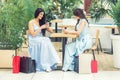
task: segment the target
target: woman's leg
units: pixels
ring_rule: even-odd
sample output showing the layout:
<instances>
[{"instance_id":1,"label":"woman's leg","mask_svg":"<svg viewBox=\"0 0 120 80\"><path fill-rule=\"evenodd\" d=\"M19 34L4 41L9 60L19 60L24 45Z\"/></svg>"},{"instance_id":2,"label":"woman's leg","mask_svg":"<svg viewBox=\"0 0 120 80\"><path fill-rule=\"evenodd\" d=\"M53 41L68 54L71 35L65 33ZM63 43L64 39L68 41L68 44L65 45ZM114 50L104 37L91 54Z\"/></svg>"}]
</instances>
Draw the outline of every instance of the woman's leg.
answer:
<instances>
[{"instance_id":1,"label":"woman's leg","mask_svg":"<svg viewBox=\"0 0 120 80\"><path fill-rule=\"evenodd\" d=\"M42 66L46 69L48 69L52 68L52 69L57 65L55 64L60 63L60 60L56 51L49 38L45 37L44 38L41 43L42 47L41 48L41 54L42 52L41 57L42 58L41 61Z\"/></svg>"},{"instance_id":2,"label":"woman's leg","mask_svg":"<svg viewBox=\"0 0 120 80\"><path fill-rule=\"evenodd\" d=\"M65 48L65 51L64 62L62 70L66 71L69 70L73 70L74 66L73 64L74 62L73 63L75 51L75 43L69 43L71 44L67 44Z\"/></svg>"}]
</instances>

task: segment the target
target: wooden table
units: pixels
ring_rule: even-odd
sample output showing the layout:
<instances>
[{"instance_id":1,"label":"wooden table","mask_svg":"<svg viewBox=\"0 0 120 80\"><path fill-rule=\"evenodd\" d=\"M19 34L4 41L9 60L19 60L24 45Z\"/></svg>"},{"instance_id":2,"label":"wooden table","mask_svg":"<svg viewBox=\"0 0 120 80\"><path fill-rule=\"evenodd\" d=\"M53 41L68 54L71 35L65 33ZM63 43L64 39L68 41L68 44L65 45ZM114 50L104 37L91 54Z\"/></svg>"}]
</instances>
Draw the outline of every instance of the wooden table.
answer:
<instances>
[{"instance_id":1,"label":"wooden table","mask_svg":"<svg viewBox=\"0 0 120 80\"><path fill-rule=\"evenodd\" d=\"M52 37L64 37L75 38L78 36L71 34L58 33L53 33L49 36Z\"/></svg>"},{"instance_id":2,"label":"wooden table","mask_svg":"<svg viewBox=\"0 0 120 80\"><path fill-rule=\"evenodd\" d=\"M61 23L63 21L60 19L54 19L56 20L51 20L50 23L55 23L55 33L59 32L58 31L58 23ZM57 37L56 39L55 37L55 41L58 41Z\"/></svg>"},{"instance_id":3,"label":"wooden table","mask_svg":"<svg viewBox=\"0 0 120 80\"><path fill-rule=\"evenodd\" d=\"M105 28L111 29L111 33L114 34L115 33L115 29L117 29L117 26L106 26Z\"/></svg>"},{"instance_id":4,"label":"wooden table","mask_svg":"<svg viewBox=\"0 0 120 80\"><path fill-rule=\"evenodd\" d=\"M62 65L64 61L65 48L66 42L67 42L67 38L77 38L77 36L72 34L68 34L60 33L53 33L49 36L51 37L55 37L56 38L57 37L62 38Z\"/></svg>"},{"instance_id":5,"label":"wooden table","mask_svg":"<svg viewBox=\"0 0 120 80\"><path fill-rule=\"evenodd\" d=\"M57 30L58 24L56 23L61 23L63 21L60 19L55 19L57 20L52 20L49 22L54 23L55 23L55 31L57 34Z\"/></svg>"},{"instance_id":6,"label":"wooden table","mask_svg":"<svg viewBox=\"0 0 120 80\"><path fill-rule=\"evenodd\" d=\"M60 25L59 27L67 29L66 28L76 29L75 28L75 26L73 25Z\"/></svg>"}]
</instances>

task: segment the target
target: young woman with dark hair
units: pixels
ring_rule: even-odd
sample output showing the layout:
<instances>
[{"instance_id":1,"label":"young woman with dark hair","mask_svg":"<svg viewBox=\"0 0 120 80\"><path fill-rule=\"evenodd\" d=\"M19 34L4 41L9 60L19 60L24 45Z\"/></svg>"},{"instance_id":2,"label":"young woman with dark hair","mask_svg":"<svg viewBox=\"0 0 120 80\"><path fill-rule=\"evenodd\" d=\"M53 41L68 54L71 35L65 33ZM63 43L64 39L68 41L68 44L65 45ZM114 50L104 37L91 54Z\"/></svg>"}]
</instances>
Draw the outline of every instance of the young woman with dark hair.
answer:
<instances>
[{"instance_id":1,"label":"young woman with dark hair","mask_svg":"<svg viewBox=\"0 0 120 80\"><path fill-rule=\"evenodd\" d=\"M45 14L44 10L40 8L37 8L34 14L34 18L37 18L38 17L40 12L43 12ZM41 20L39 20L39 24L40 26L44 24L45 24L46 17L45 16L44 14ZM45 36L45 33L46 29L42 29L41 31L43 36Z\"/></svg>"},{"instance_id":2,"label":"young woman with dark hair","mask_svg":"<svg viewBox=\"0 0 120 80\"><path fill-rule=\"evenodd\" d=\"M70 70L74 70L74 59L77 55L78 57L80 53L81 54L87 49L91 48L92 46L92 40L91 36L89 32L88 21L85 16L82 9L78 8L76 8L73 12L75 20L76 18L77 20L77 24L76 22L75 30L71 31L63 28L64 29L62 29L64 33L68 34L72 34L77 35L76 41L71 43L67 44L65 48L65 53L64 62L62 70L65 71Z\"/></svg>"},{"instance_id":3,"label":"young woman with dark hair","mask_svg":"<svg viewBox=\"0 0 120 80\"><path fill-rule=\"evenodd\" d=\"M34 19L30 20L28 25L29 29L28 40L29 47L28 48L29 53L31 57L31 58L36 60L36 70L39 71L45 71L49 72L50 71L56 67L57 63L60 63L60 60L55 49L52 44L49 38L47 37L45 37L45 32L46 30L52 33L54 31L49 27L48 23L45 23L45 13L43 9L39 8L38 7L35 11L34 15Z\"/></svg>"}]
</instances>

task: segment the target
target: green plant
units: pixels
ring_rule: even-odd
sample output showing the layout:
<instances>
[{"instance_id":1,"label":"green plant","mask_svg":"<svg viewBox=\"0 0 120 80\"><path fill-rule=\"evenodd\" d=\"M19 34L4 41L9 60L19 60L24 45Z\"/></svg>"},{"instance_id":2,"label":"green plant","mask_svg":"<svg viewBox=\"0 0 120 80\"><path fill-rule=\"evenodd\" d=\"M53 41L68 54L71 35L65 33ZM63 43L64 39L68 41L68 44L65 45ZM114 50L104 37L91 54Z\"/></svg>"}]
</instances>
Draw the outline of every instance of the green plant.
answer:
<instances>
[{"instance_id":1,"label":"green plant","mask_svg":"<svg viewBox=\"0 0 120 80\"><path fill-rule=\"evenodd\" d=\"M83 3L82 0L58 0L59 4L60 2L60 6L61 14L66 18L70 18L73 14L73 9L77 7L79 7L77 6Z\"/></svg>"},{"instance_id":2,"label":"green plant","mask_svg":"<svg viewBox=\"0 0 120 80\"><path fill-rule=\"evenodd\" d=\"M120 35L120 28L119 30L120 24L120 0L92 0L92 3L89 10L91 15L92 16L90 17L95 19L95 21L100 21L98 20L106 15L110 15L112 19L113 19L115 23L118 27L119 33Z\"/></svg>"},{"instance_id":3,"label":"green plant","mask_svg":"<svg viewBox=\"0 0 120 80\"><path fill-rule=\"evenodd\" d=\"M120 0L118 0L118 2L114 5L111 6L110 16L112 17L115 23L118 27L119 35L120 33Z\"/></svg>"},{"instance_id":4,"label":"green plant","mask_svg":"<svg viewBox=\"0 0 120 80\"><path fill-rule=\"evenodd\" d=\"M46 17L47 21L48 21L58 18L70 18L72 16L72 12L74 8L75 8L80 4L82 3L82 0L39 0L38 4L39 3L43 5L40 6L44 9L45 9L46 15L47 19Z\"/></svg>"},{"instance_id":5,"label":"green plant","mask_svg":"<svg viewBox=\"0 0 120 80\"><path fill-rule=\"evenodd\" d=\"M46 16L46 21L48 21L48 22L56 18L55 17L54 15L57 14L57 11L55 6L53 0L40 0L41 2L39 3L43 5L39 6L41 7L45 10Z\"/></svg>"},{"instance_id":6,"label":"green plant","mask_svg":"<svg viewBox=\"0 0 120 80\"><path fill-rule=\"evenodd\" d=\"M2 3L0 3L0 16L1 14L0 21L0 48L3 49L16 49L22 46L22 44L25 40L24 36L25 34L25 30L27 29L28 21L32 18L33 14L32 10L30 10L34 7L32 6L28 6L33 4L28 2L31 0L6 0L6 2Z\"/></svg>"},{"instance_id":7,"label":"green plant","mask_svg":"<svg viewBox=\"0 0 120 80\"><path fill-rule=\"evenodd\" d=\"M72 14L72 9L76 7L78 4L82 3L81 0L77 1L79 0L33 0L35 1L31 0L5 0L5 1L3 4L0 0L0 16L1 14L0 19L0 48L14 49L18 48L22 46L22 44L25 40L24 36L27 28L28 28L28 23L30 19L34 18L34 12L37 7L40 7L44 9L46 13L46 17L47 21L48 21L52 20L56 18L56 16L59 16L60 18L60 15L65 18L70 18Z\"/></svg>"},{"instance_id":8,"label":"green plant","mask_svg":"<svg viewBox=\"0 0 120 80\"><path fill-rule=\"evenodd\" d=\"M108 14L110 9L108 8L107 10L105 7L112 4L109 3L105 0L106 1L100 0L92 0L92 2L90 6L89 11L91 15L91 18L95 19L95 21L99 21L101 17L102 18L103 17L107 14Z\"/></svg>"}]
</instances>

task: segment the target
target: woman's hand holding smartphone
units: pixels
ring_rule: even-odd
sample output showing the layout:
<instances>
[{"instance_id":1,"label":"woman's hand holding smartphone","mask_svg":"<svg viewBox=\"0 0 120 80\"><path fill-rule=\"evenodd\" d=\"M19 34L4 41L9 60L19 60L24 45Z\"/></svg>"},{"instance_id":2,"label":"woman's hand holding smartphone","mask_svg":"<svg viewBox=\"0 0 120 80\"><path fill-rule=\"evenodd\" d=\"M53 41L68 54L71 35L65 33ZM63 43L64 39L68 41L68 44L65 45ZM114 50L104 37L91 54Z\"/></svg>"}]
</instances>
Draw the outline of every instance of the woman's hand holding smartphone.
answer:
<instances>
[{"instance_id":1,"label":"woman's hand holding smartphone","mask_svg":"<svg viewBox=\"0 0 120 80\"><path fill-rule=\"evenodd\" d=\"M48 29L49 26L49 22L48 22L45 24Z\"/></svg>"}]
</instances>

